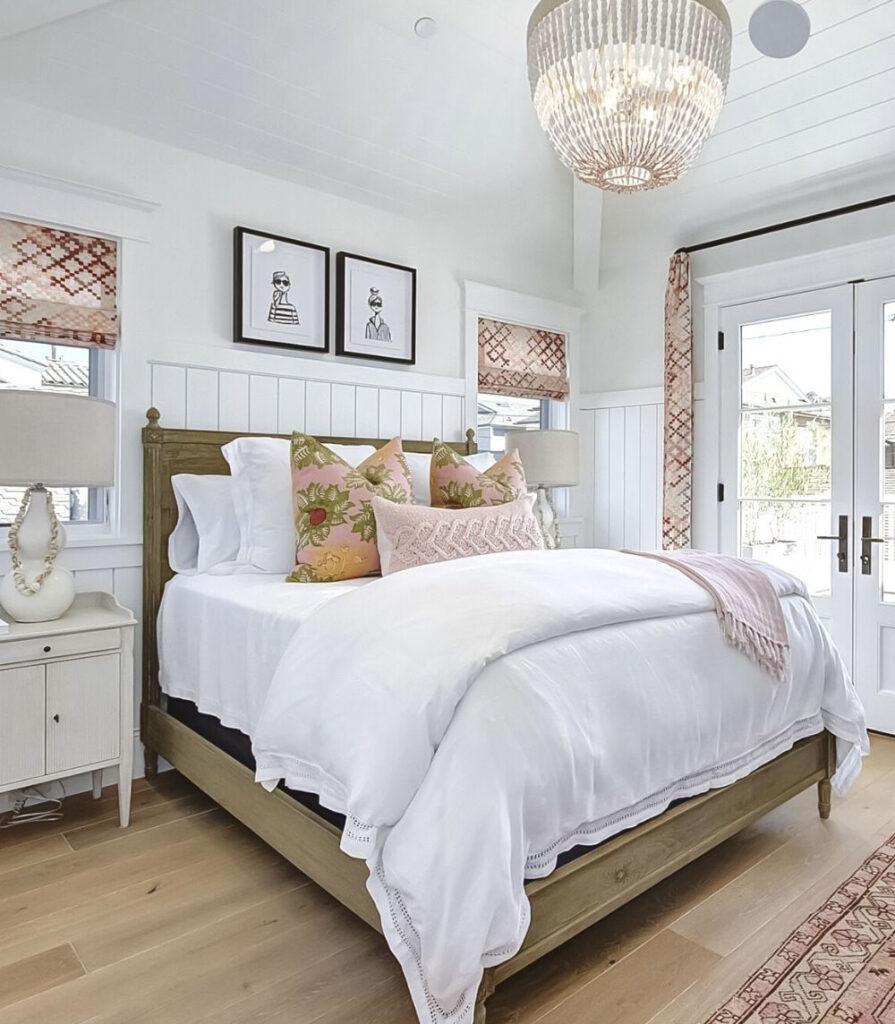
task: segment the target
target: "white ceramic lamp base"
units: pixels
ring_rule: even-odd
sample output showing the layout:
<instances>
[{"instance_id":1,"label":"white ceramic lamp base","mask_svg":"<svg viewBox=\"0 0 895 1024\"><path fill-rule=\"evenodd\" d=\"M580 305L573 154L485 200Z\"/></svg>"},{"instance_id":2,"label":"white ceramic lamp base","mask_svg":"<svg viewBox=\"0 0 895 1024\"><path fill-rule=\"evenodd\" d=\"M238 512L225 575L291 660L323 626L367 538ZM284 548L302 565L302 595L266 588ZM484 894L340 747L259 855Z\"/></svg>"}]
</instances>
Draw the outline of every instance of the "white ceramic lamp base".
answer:
<instances>
[{"instance_id":1,"label":"white ceramic lamp base","mask_svg":"<svg viewBox=\"0 0 895 1024\"><path fill-rule=\"evenodd\" d=\"M0 583L0 604L11 617L20 622L40 622L58 619L70 608L75 596L75 587L72 573L55 565L36 593L23 592L18 588L12 571L8 572ZM25 582L32 585L45 568L45 562L51 539L51 522L48 506L51 496L46 490L33 493L29 507L18 533L18 553ZM57 547L61 553L65 543L64 529L59 525Z\"/></svg>"},{"instance_id":2,"label":"white ceramic lamp base","mask_svg":"<svg viewBox=\"0 0 895 1024\"><path fill-rule=\"evenodd\" d=\"M558 549L560 545L556 512L544 487L538 487L534 505L534 512L540 526L544 539L546 548L550 550Z\"/></svg>"}]
</instances>

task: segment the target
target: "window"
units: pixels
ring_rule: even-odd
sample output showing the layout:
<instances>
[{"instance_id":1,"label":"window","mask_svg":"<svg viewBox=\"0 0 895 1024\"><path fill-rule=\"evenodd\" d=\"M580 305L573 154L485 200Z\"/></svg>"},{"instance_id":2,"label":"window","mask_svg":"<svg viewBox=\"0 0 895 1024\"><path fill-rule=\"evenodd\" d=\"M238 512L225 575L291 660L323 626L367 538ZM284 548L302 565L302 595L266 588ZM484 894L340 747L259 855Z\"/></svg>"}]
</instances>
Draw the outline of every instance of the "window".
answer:
<instances>
[{"instance_id":1,"label":"window","mask_svg":"<svg viewBox=\"0 0 895 1024\"><path fill-rule=\"evenodd\" d=\"M546 429L549 424L551 402L547 400L525 398L483 393L478 394L478 407L477 440L480 451L488 451L499 455L506 451L506 436L509 431Z\"/></svg>"},{"instance_id":2,"label":"window","mask_svg":"<svg viewBox=\"0 0 895 1024\"><path fill-rule=\"evenodd\" d=\"M107 349L93 348L0 338L0 402L4 389L37 390L113 398L111 385L113 353ZM60 521L66 524L106 522L106 489L94 488L53 488L52 492L56 514ZM0 486L0 527L9 527L18 511L25 488Z\"/></svg>"},{"instance_id":3,"label":"window","mask_svg":"<svg viewBox=\"0 0 895 1024\"><path fill-rule=\"evenodd\" d=\"M119 243L115 240L33 223L0 219L0 401L4 389L33 390L113 398L114 353L120 334L118 303ZM54 509L61 522L76 524L107 521L106 496L104 489L53 488ZM0 526L9 526L15 517L23 495L22 488L0 487Z\"/></svg>"},{"instance_id":4,"label":"window","mask_svg":"<svg viewBox=\"0 0 895 1024\"><path fill-rule=\"evenodd\" d=\"M501 453L506 450L505 436L509 431L546 429L566 426L568 387L566 339L564 335L535 327L486 318L478 318L478 445L481 450Z\"/></svg>"}]
</instances>

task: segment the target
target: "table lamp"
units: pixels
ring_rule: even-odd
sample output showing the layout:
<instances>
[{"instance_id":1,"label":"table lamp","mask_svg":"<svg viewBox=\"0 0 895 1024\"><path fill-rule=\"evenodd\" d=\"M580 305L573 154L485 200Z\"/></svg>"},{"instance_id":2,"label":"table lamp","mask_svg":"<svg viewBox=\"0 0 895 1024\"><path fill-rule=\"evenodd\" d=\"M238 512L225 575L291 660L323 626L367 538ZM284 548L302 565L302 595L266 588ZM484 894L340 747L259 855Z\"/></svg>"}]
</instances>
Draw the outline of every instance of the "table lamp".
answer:
<instances>
[{"instance_id":1,"label":"table lamp","mask_svg":"<svg viewBox=\"0 0 895 1024\"><path fill-rule=\"evenodd\" d=\"M559 547L558 523L555 509L547 493L547 488L578 485L579 476L579 436L576 432L567 430L521 430L509 432L506 436L506 450L518 450L528 485L537 489L537 497L534 510L540 524L547 548L554 549Z\"/></svg>"},{"instance_id":2,"label":"table lamp","mask_svg":"<svg viewBox=\"0 0 895 1024\"><path fill-rule=\"evenodd\" d=\"M78 395L19 390L0 390L0 485L27 487L21 506L9 533L11 568L0 583L0 604L10 616L21 622L51 621L64 615L74 600L75 588L72 574L55 563L65 544L65 532L56 515L48 487L109 487L114 481L115 441L115 403Z\"/></svg>"}]
</instances>

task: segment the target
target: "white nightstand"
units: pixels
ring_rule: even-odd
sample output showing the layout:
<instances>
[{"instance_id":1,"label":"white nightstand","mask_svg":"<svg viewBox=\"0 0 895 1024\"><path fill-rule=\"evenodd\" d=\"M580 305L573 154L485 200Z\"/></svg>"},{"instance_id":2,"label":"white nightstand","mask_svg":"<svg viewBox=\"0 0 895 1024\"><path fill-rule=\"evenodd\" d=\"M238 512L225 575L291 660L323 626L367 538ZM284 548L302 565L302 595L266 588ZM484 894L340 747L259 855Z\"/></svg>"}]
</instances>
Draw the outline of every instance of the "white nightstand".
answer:
<instances>
[{"instance_id":1,"label":"white nightstand","mask_svg":"<svg viewBox=\"0 0 895 1024\"><path fill-rule=\"evenodd\" d=\"M133 638L136 619L108 593L80 593L68 613L59 620L40 623L10 623L10 632L0 636L0 793L92 771L94 798L101 796L103 768L118 766L119 817L122 828L129 823L133 752ZM9 618L0 606L0 618Z\"/></svg>"}]
</instances>

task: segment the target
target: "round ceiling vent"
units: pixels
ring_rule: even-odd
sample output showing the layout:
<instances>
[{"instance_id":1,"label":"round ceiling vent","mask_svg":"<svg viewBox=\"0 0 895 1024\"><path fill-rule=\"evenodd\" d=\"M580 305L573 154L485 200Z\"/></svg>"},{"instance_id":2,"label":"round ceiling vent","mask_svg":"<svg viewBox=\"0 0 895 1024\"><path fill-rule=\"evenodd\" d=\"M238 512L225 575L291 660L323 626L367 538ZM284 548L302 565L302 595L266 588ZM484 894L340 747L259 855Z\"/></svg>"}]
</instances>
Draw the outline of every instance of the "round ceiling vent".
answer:
<instances>
[{"instance_id":1,"label":"round ceiling vent","mask_svg":"<svg viewBox=\"0 0 895 1024\"><path fill-rule=\"evenodd\" d=\"M749 22L749 34L752 42L759 51L766 56L779 59L792 57L800 52L806 45L810 36L811 26L810 18L804 7L795 0L768 0L755 10Z\"/></svg>"}]
</instances>

